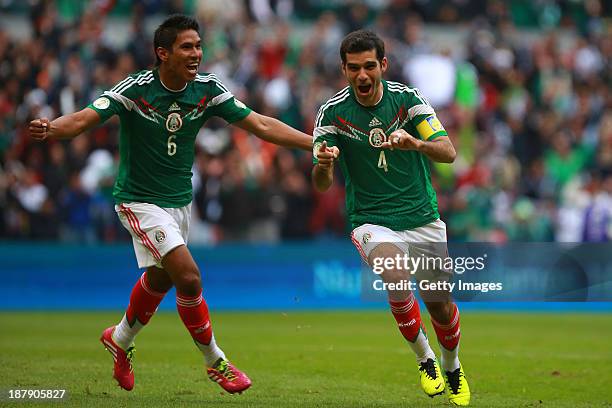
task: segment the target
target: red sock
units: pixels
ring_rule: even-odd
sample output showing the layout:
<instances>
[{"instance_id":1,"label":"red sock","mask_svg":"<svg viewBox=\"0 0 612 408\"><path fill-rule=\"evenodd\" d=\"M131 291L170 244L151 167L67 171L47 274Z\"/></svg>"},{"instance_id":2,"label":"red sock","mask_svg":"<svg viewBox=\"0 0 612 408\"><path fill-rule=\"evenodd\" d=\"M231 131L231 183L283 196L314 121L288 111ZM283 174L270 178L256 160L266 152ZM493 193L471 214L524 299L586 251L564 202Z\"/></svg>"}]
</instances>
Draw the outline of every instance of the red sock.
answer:
<instances>
[{"instance_id":1,"label":"red sock","mask_svg":"<svg viewBox=\"0 0 612 408\"><path fill-rule=\"evenodd\" d=\"M157 309L165 294L165 293L156 292L149 287L146 281L146 271L145 271L135 285L132 290L128 307L126 311L126 317L129 325L133 327L136 320L143 325L147 324Z\"/></svg>"},{"instance_id":2,"label":"red sock","mask_svg":"<svg viewBox=\"0 0 612 408\"><path fill-rule=\"evenodd\" d=\"M442 325L438 323L432 318L431 320L439 342L444 348L450 351L455 349L459 343L460 337L460 325L459 312L457 306L453 303L453 310L451 319L450 323L446 325Z\"/></svg>"},{"instance_id":3,"label":"red sock","mask_svg":"<svg viewBox=\"0 0 612 408\"><path fill-rule=\"evenodd\" d=\"M405 339L413 343L415 342L421 328L424 330L420 314L420 309L418 303L412 294L407 300L399 302L393 301L389 301L392 313L398 324L398 327Z\"/></svg>"},{"instance_id":4,"label":"red sock","mask_svg":"<svg viewBox=\"0 0 612 408\"><path fill-rule=\"evenodd\" d=\"M209 317L208 307L201 294L197 296L193 297L182 295L177 292L176 302L177 304L177 309L181 319L195 341L201 344L206 345L210 344L212 333L212 328Z\"/></svg>"}]
</instances>

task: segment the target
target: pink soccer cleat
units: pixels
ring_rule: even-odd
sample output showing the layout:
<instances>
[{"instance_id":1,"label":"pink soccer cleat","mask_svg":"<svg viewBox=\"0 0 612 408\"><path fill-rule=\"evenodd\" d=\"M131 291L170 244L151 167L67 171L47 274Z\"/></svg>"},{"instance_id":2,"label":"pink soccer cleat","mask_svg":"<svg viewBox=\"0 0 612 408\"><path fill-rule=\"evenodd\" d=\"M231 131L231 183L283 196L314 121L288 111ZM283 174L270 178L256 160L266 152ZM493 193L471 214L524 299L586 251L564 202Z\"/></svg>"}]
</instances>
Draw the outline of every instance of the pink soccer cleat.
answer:
<instances>
[{"instance_id":1,"label":"pink soccer cleat","mask_svg":"<svg viewBox=\"0 0 612 408\"><path fill-rule=\"evenodd\" d=\"M134 386L134 377L132 364L135 348L133 345L125 351L113 341L112 336L115 327L113 326L104 330L100 338L100 340L106 349L110 352L113 357L114 363L114 371L113 376L117 381L120 387L128 391L132 390Z\"/></svg>"},{"instance_id":2,"label":"pink soccer cleat","mask_svg":"<svg viewBox=\"0 0 612 408\"><path fill-rule=\"evenodd\" d=\"M251 380L243 373L235 367L227 360L219 359L212 368L208 368L207 371L209 378L220 385L223 389L231 394L236 393L240 393L247 389L251 386Z\"/></svg>"}]
</instances>

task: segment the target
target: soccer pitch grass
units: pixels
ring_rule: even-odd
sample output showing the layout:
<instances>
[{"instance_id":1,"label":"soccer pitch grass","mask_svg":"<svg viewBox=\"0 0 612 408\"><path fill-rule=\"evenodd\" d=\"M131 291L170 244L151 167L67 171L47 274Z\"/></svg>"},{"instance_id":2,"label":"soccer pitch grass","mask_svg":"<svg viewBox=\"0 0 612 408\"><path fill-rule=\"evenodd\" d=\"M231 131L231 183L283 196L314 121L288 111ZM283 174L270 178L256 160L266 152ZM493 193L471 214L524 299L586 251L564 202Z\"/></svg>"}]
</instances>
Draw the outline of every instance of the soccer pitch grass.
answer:
<instances>
[{"instance_id":1,"label":"soccer pitch grass","mask_svg":"<svg viewBox=\"0 0 612 408\"><path fill-rule=\"evenodd\" d=\"M58 313L0 312L0 388L3 393L0 406L18 406L37 405L102 407L117 406L140 407L424 407L450 406L445 395L430 399L420 390L413 354L401 337L390 314L382 311L320 312L213 313L213 323L218 341L230 358L251 377L254 386L242 395L227 395L206 377L201 357L176 314L169 312L159 313L139 335L135 363L136 387L131 393L119 389L111 377L112 359L97 340L102 329L117 321L122 313ZM472 407L612 407L612 350L612 316L608 314L572 314L484 313L467 311L462 314L461 358L472 389ZM68 400L53 402L7 402L7 389L67 389ZM434 333L426 317L430 338Z\"/></svg>"}]
</instances>

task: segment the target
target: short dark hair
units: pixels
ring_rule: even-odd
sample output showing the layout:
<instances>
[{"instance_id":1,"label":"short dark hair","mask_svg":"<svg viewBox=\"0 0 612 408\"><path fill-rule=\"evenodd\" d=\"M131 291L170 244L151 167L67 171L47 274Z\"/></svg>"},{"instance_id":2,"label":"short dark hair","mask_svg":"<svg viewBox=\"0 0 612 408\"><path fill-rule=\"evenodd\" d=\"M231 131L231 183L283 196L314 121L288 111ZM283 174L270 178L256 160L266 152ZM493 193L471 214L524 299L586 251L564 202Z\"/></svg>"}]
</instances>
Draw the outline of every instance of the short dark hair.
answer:
<instances>
[{"instance_id":1,"label":"short dark hair","mask_svg":"<svg viewBox=\"0 0 612 408\"><path fill-rule=\"evenodd\" d=\"M156 60L156 65L160 65L161 61L156 51L158 47L162 47L168 50L171 50L173 45L176 40L178 33L187 30L193 30L199 33L199 24L194 18L184 15L177 14L169 17L155 30L153 43Z\"/></svg>"},{"instance_id":2,"label":"short dark hair","mask_svg":"<svg viewBox=\"0 0 612 408\"><path fill-rule=\"evenodd\" d=\"M385 56L385 50L384 43L380 37L378 37L376 33L368 30L359 30L349 33L343 40L340 49L340 55L343 64L346 64L346 53L358 53L366 51L375 50L376 52L376 58L380 63Z\"/></svg>"}]
</instances>

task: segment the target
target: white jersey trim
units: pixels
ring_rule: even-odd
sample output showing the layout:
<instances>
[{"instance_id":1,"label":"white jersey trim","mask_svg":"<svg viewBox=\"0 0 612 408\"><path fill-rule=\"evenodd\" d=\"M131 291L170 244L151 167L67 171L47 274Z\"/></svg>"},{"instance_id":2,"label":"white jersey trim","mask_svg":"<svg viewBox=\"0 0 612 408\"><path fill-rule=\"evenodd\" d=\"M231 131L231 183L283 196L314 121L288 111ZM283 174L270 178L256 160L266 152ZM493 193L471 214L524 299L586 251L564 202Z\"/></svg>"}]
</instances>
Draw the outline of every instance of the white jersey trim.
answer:
<instances>
[{"instance_id":1,"label":"white jersey trim","mask_svg":"<svg viewBox=\"0 0 612 408\"><path fill-rule=\"evenodd\" d=\"M131 87L135 84L140 85L148 84L154 80L154 77L152 71L146 71L145 73L141 74L134 78L132 77L128 77L109 90L115 93L120 94Z\"/></svg>"},{"instance_id":2,"label":"white jersey trim","mask_svg":"<svg viewBox=\"0 0 612 408\"><path fill-rule=\"evenodd\" d=\"M108 96L117 101L123 104L124 107L129 111L136 108L136 104L130 99L124 96L119 93L111 91L105 91L102 95Z\"/></svg>"},{"instance_id":3,"label":"white jersey trim","mask_svg":"<svg viewBox=\"0 0 612 408\"><path fill-rule=\"evenodd\" d=\"M336 134L338 133L338 129L334 126L332 125L328 125L330 126L324 126L316 127L313 132L313 138L315 141L318 137L323 136L327 134Z\"/></svg>"},{"instance_id":4,"label":"white jersey trim","mask_svg":"<svg viewBox=\"0 0 612 408\"><path fill-rule=\"evenodd\" d=\"M209 106L215 106L221 104L226 101L232 98L233 98L233 94L231 92L227 91L211 99Z\"/></svg>"},{"instance_id":5,"label":"white jersey trim","mask_svg":"<svg viewBox=\"0 0 612 408\"><path fill-rule=\"evenodd\" d=\"M217 75L211 74L205 75L197 74L195 80L197 82L203 82L201 83L213 82L224 92L230 92L216 76Z\"/></svg>"},{"instance_id":6,"label":"white jersey trim","mask_svg":"<svg viewBox=\"0 0 612 408\"><path fill-rule=\"evenodd\" d=\"M397 82L391 81L387 81L388 89L393 92L400 93L404 92L413 94L421 103L426 105L430 105L428 101L422 96L417 88L411 88L404 84Z\"/></svg>"},{"instance_id":7,"label":"white jersey trim","mask_svg":"<svg viewBox=\"0 0 612 408\"><path fill-rule=\"evenodd\" d=\"M387 81L388 87L390 91L398 93L404 93L404 92L413 94L421 103L417 105L415 105L408 109L408 115L407 119L410 120L419 115L428 115L435 114L435 111L429 102L420 92L417 88L410 88L403 84L396 82L391 81ZM403 126L406 121L404 121Z\"/></svg>"},{"instance_id":8,"label":"white jersey trim","mask_svg":"<svg viewBox=\"0 0 612 408\"><path fill-rule=\"evenodd\" d=\"M108 96L117 101L123 104L124 107L129 111L133 110L137 112L142 117L155 123L159 123L161 116L157 113L153 111L148 115L140 110L133 101L127 97L118 93L109 91L105 91L102 95Z\"/></svg>"},{"instance_id":9,"label":"white jersey trim","mask_svg":"<svg viewBox=\"0 0 612 408\"><path fill-rule=\"evenodd\" d=\"M432 114L436 114L435 113L434 109L429 105L421 104L420 105L416 105L408 109L408 116L411 121L415 116L426 114L428 115Z\"/></svg>"},{"instance_id":10,"label":"white jersey trim","mask_svg":"<svg viewBox=\"0 0 612 408\"><path fill-rule=\"evenodd\" d=\"M332 106L342 102L347 99L349 95L349 87L347 86L331 98L320 108L315 121L315 127L319 127L321 125L321 121L324 115L325 110Z\"/></svg>"}]
</instances>

